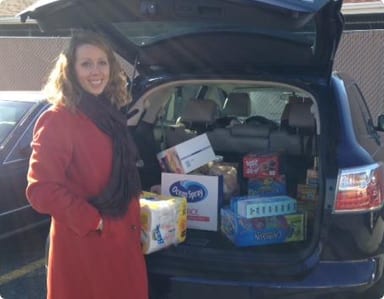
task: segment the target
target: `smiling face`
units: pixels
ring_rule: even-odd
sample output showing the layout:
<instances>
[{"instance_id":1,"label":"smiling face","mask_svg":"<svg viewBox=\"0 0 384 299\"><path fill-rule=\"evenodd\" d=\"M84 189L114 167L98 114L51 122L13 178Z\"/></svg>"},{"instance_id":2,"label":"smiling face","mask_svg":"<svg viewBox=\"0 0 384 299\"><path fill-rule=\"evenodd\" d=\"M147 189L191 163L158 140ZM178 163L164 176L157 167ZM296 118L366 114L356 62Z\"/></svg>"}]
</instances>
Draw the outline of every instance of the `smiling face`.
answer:
<instances>
[{"instance_id":1,"label":"smiling face","mask_svg":"<svg viewBox=\"0 0 384 299\"><path fill-rule=\"evenodd\" d=\"M96 96L101 94L104 90L108 83L110 76L110 66L108 58L107 53L98 47L90 44L84 44L79 46L76 50L74 67L76 76L79 83L82 88L87 92L91 94Z\"/></svg>"}]
</instances>

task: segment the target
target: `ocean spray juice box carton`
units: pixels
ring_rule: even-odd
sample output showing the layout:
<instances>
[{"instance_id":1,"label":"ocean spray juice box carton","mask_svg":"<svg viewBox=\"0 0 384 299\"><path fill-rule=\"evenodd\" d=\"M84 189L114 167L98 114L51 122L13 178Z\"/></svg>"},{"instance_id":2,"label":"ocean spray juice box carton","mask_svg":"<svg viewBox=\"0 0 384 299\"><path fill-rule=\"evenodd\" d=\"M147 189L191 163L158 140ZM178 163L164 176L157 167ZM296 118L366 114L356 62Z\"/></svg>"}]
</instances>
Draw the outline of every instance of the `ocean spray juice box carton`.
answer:
<instances>
[{"instance_id":1,"label":"ocean spray juice box carton","mask_svg":"<svg viewBox=\"0 0 384 299\"><path fill-rule=\"evenodd\" d=\"M193 229L198 229L212 231L217 231L219 228L219 209L223 196L223 176L192 175L168 173L162 173L161 182L161 193L165 195L181 197L185 197L187 200L187 227Z\"/></svg>"},{"instance_id":2,"label":"ocean spray juice box carton","mask_svg":"<svg viewBox=\"0 0 384 299\"><path fill-rule=\"evenodd\" d=\"M306 213L296 213L287 215L283 215L248 219L235 214L230 208L226 207L227 208L221 208L221 223L220 228L222 233L230 239L235 245L240 247L255 246L289 242L300 241L304 240L306 237Z\"/></svg>"}]
</instances>

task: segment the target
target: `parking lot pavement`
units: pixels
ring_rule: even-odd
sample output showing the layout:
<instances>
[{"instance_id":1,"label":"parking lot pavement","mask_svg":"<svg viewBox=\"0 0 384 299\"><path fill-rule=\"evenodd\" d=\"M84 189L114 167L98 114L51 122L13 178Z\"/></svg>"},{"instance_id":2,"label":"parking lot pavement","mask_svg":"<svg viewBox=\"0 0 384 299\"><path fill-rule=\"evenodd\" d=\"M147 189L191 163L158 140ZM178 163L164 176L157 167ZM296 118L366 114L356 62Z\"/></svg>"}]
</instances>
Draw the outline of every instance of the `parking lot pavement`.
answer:
<instances>
[{"instance_id":1,"label":"parking lot pavement","mask_svg":"<svg viewBox=\"0 0 384 299\"><path fill-rule=\"evenodd\" d=\"M0 299L40 299L45 298L46 290L45 282L46 276L46 270L44 264L45 239L48 231L46 227L41 229L24 233L17 237L13 237L2 242L0 248Z\"/></svg>"}]
</instances>

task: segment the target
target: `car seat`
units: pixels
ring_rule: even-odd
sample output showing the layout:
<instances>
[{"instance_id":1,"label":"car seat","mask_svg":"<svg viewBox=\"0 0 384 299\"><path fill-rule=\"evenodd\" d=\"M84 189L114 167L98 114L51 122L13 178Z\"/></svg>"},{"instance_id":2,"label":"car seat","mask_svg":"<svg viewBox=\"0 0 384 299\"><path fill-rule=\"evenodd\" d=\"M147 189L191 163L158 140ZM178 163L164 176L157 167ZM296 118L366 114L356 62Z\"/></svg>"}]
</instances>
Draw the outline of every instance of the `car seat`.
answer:
<instances>
[{"instance_id":1,"label":"car seat","mask_svg":"<svg viewBox=\"0 0 384 299\"><path fill-rule=\"evenodd\" d=\"M165 127L165 139L167 147L171 147L203 133L213 129L220 110L219 107L215 101L208 99L190 99L186 104L176 125Z\"/></svg>"},{"instance_id":2,"label":"car seat","mask_svg":"<svg viewBox=\"0 0 384 299\"><path fill-rule=\"evenodd\" d=\"M251 101L248 93L244 92L235 92L229 94L224 102L223 109L221 113L222 116L216 120L216 127L220 127L224 128L231 125L240 124L242 119L248 117L251 112Z\"/></svg>"}]
</instances>

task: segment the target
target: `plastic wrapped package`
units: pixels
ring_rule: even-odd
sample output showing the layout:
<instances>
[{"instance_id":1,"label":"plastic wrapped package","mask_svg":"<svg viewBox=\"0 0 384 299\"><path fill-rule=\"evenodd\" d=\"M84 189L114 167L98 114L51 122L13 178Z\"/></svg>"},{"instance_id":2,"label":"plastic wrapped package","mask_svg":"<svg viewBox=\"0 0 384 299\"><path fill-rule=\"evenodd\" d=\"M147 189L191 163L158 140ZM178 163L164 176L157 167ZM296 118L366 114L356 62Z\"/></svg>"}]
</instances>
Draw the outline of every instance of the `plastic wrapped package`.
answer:
<instances>
[{"instance_id":1,"label":"plastic wrapped package","mask_svg":"<svg viewBox=\"0 0 384 299\"><path fill-rule=\"evenodd\" d=\"M183 197L176 197L160 195L144 191L140 199L141 213L141 237L143 253L148 254L185 241L187 225L187 200Z\"/></svg>"}]
</instances>

